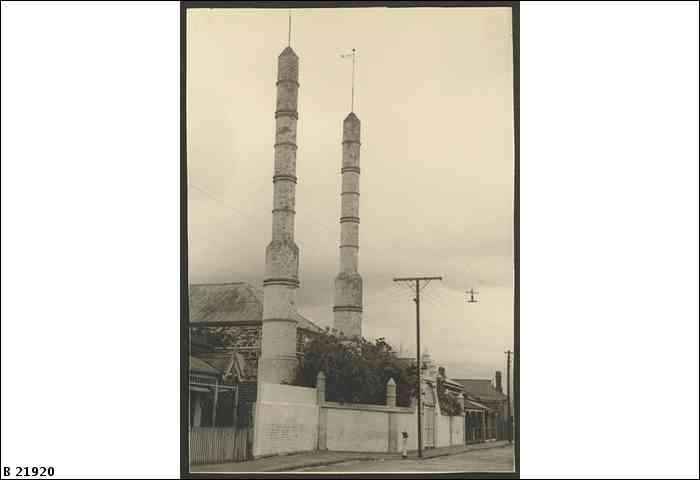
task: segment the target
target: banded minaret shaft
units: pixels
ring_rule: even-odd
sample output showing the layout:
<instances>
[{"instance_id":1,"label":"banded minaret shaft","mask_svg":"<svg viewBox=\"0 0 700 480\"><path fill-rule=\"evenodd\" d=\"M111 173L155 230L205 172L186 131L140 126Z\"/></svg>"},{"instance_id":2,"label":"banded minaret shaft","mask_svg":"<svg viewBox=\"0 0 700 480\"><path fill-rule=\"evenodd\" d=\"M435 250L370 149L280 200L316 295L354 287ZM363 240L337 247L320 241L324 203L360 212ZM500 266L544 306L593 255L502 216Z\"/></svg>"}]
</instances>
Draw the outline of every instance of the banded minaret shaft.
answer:
<instances>
[{"instance_id":1,"label":"banded minaret shaft","mask_svg":"<svg viewBox=\"0 0 700 480\"><path fill-rule=\"evenodd\" d=\"M334 318L334 327L348 337L361 336L363 293L362 279L358 272L359 234L359 220L360 138L360 120L352 111L343 121L342 162L341 173L342 177L341 206L340 272L335 279Z\"/></svg>"},{"instance_id":2,"label":"banded minaret shaft","mask_svg":"<svg viewBox=\"0 0 700 480\"><path fill-rule=\"evenodd\" d=\"M258 376L260 381L271 383L280 383L291 380L297 363L296 350L296 295L299 284L298 275L299 251L294 239L294 232L296 172L296 138L298 114L297 107L299 85L298 80L299 58L290 47L286 47L279 56L278 65L276 120L276 133L274 149L273 204L272 240L266 250L266 276L264 282L261 355Z\"/></svg>"}]
</instances>

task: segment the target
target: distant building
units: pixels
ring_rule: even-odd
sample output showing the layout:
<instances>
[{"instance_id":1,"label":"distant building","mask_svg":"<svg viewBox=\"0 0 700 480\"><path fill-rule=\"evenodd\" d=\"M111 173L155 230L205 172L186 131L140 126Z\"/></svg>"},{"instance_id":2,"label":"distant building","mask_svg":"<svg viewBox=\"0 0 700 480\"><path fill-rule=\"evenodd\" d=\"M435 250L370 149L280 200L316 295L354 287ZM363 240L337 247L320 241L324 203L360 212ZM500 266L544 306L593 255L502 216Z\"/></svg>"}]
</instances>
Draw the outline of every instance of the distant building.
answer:
<instances>
[{"instance_id":1,"label":"distant building","mask_svg":"<svg viewBox=\"0 0 700 480\"><path fill-rule=\"evenodd\" d=\"M215 391L221 380L221 371L204 361L196 357L190 356L189 393L190 399L189 406L190 404L189 425L196 427L211 424L213 417L213 404L209 406L209 399L215 395Z\"/></svg>"},{"instance_id":2,"label":"distant building","mask_svg":"<svg viewBox=\"0 0 700 480\"><path fill-rule=\"evenodd\" d=\"M233 425L238 393L236 387L239 383L242 376L242 357L234 351L228 359L223 358L214 365L204 360L206 347L199 345L196 347L197 352L190 356L189 389L190 400L189 404L190 410L189 424L193 427L222 425Z\"/></svg>"},{"instance_id":3,"label":"distant building","mask_svg":"<svg viewBox=\"0 0 700 480\"><path fill-rule=\"evenodd\" d=\"M260 357L263 307L263 290L245 282L213 284L191 284L189 294L191 351L193 356L222 372L228 367L229 374L233 356L236 360L234 364L239 365L235 381L238 386L240 404L255 402L258 376L258 361ZM323 330L300 314L294 314L297 325L296 351L298 356L302 355L305 342Z\"/></svg>"},{"instance_id":4,"label":"distant building","mask_svg":"<svg viewBox=\"0 0 700 480\"><path fill-rule=\"evenodd\" d=\"M446 390L456 395L464 394L466 399L466 394L464 393L464 389L462 385L454 380L447 377L445 367L438 367L437 372L436 379L440 379Z\"/></svg>"},{"instance_id":5,"label":"distant building","mask_svg":"<svg viewBox=\"0 0 700 480\"><path fill-rule=\"evenodd\" d=\"M505 428L507 422L507 396L503 394L500 380L498 380L495 387L490 379L454 379L454 381L462 385L467 399L487 407L489 410L486 415L486 439L504 439L508 437ZM498 374L497 379L501 379Z\"/></svg>"}]
</instances>

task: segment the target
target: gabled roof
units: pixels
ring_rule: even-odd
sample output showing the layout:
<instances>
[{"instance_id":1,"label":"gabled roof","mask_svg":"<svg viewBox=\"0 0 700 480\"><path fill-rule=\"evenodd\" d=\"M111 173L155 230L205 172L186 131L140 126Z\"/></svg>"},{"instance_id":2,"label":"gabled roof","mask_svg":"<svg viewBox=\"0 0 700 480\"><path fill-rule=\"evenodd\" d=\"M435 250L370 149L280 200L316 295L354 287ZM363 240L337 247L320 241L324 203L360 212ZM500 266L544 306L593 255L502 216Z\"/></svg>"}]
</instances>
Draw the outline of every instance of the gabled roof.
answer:
<instances>
[{"instance_id":1,"label":"gabled roof","mask_svg":"<svg viewBox=\"0 0 700 480\"><path fill-rule=\"evenodd\" d=\"M202 359L196 357L190 356L190 372L200 373L217 377L221 375L221 371Z\"/></svg>"},{"instance_id":2,"label":"gabled roof","mask_svg":"<svg viewBox=\"0 0 700 480\"><path fill-rule=\"evenodd\" d=\"M477 402L465 398L464 400L465 410L489 410L489 408Z\"/></svg>"},{"instance_id":3,"label":"gabled roof","mask_svg":"<svg viewBox=\"0 0 700 480\"><path fill-rule=\"evenodd\" d=\"M235 282L233 283L205 284L192 284L189 288L190 323L219 323L223 324L238 323L261 323L263 311L263 290L245 282ZM314 332L320 332L323 330L300 314L296 314L298 328Z\"/></svg>"},{"instance_id":4,"label":"gabled roof","mask_svg":"<svg viewBox=\"0 0 700 480\"><path fill-rule=\"evenodd\" d=\"M231 357L226 367L223 372L225 378L233 380L241 381L245 379L244 370L245 364L245 360L243 356L234 349L232 352Z\"/></svg>"},{"instance_id":5,"label":"gabled roof","mask_svg":"<svg viewBox=\"0 0 700 480\"><path fill-rule=\"evenodd\" d=\"M499 401L507 399L506 395L496 390L489 379L453 379L451 380L462 385L466 393L483 401L490 400L494 400Z\"/></svg>"},{"instance_id":6,"label":"gabled roof","mask_svg":"<svg viewBox=\"0 0 700 480\"><path fill-rule=\"evenodd\" d=\"M446 388L460 391L463 390L463 385L460 383L456 381L449 378L445 378L444 380L444 384Z\"/></svg>"},{"instance_id":7,"label":"gabled roof","mask_svg":"<svg viewBox=\"0 0 700 480\"><path fill-rule=\"evenodd\" d=\"M204 352L197 354L197 356L190 356L190 369L192 373L204 374L217 377L224 380L237 381L245 381L246 378L244 370L245 366L245 360L243 356L234 349L231 353Z\"/></svg>"}]
</instances>

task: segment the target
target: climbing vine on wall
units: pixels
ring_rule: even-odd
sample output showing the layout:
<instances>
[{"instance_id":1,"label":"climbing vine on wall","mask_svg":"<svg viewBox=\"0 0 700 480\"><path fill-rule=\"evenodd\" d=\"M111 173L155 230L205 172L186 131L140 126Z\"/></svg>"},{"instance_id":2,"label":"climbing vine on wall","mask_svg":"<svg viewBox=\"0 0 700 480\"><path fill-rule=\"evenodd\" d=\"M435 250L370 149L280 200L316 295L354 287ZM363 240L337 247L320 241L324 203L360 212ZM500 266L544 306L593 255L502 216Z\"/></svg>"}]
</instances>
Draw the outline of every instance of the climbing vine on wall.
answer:
<instances>
[{"instance_id":1,"label":"climbing vine on wall","mask_svg":"<svg viewBox=\"0 0 700 480\"><path fill-rule=\"evenodd\" d=\"M444 380L438 375L436 386L437 394L441 412L444 415L454 416L461 415L463 410L461 402L456 394L447 390L444 384Z\"/></svg>"}]
</instances>

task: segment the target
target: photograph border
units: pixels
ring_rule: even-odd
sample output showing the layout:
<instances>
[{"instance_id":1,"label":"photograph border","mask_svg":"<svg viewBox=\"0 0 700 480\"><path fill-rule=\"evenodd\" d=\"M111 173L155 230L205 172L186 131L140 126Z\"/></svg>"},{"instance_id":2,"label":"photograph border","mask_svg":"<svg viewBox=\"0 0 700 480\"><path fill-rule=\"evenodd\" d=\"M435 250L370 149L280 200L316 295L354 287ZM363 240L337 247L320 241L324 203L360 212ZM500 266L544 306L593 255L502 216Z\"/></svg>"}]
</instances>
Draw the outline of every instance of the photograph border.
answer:
<instances>
[{"instance_id":1,"label":"photograph border","mask_svg":"<svg viewBox=\"0 0 700 480\"><path fill-rule=\"evenodd\" d=\"M520 263L519 259L520 237L520 133L519 82L520 78L519 49L519 2L456 1L444 2L374 2L318 2L184 1L180 3L180 210L180 280L181 284L180 363L180 478L259 478L263 477L284 478L298 478L300 474L324 478L341 478L349 476L360 478L392 477L403 478L520 478L520 472L520 324L519 296L520 292ZM187 115L186 107L187 83L187 25L186 18L188 9L213 8L264 8L279 9L291 8L357 8L380 7L397 8L510 7L512 11L513 77L514 179L513 188L513 265L514 271L513 318L514 322L513 355L513 409L514 473L488 472L412 473L335 473L283 472L275 473L253 472L227 473L190 473L188 439L189 409L189 317L188 224Z\"/></svg>"}]
</instances>

